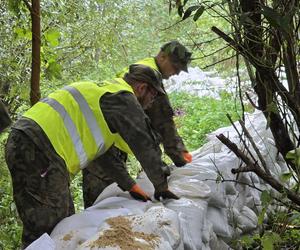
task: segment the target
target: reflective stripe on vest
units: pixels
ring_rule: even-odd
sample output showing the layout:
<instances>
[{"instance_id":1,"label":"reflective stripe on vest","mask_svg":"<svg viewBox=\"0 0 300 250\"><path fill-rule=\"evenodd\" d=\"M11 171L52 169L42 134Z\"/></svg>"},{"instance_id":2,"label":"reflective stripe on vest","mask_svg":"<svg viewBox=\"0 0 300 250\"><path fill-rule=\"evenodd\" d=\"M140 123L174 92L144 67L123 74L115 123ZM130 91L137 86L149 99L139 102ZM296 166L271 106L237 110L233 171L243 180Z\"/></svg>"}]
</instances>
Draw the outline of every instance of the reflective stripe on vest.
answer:
<instances>
[{"instance_id":1,"label":"reflective stripe on vest","mask_svg":"<svg viewBox=\"0 0 300 250\"><path fill-rule=\"evenodd\" d=\"M98 155L102 153L103 149L104 149L104 140L101 129L100 128L97 123L97 121L91 109L85 99L79 91L75 88L71 86L67 86L62 89L68 90L67 91L71 94L78 104L82 113L83 114L91 132L92 133L98 148L102 150L102 151L98 152Z\"/></svg>"},{"instance_id":2,"label":"reflective stripe on vest","mask_svg":"<svg viewBox=\"0 0 300 250\"><path fill-rule=\"evenodd\" d=\"M60 103L53 99L47 97L40 101L46 103L59 113L72 140L73 144L75 147L76 152L80 162L80 166L82 167L87 162L88 158L83 146L82 142L78 133L76 127L71 118L65 109Z\"/></svg>"}]
</instances>

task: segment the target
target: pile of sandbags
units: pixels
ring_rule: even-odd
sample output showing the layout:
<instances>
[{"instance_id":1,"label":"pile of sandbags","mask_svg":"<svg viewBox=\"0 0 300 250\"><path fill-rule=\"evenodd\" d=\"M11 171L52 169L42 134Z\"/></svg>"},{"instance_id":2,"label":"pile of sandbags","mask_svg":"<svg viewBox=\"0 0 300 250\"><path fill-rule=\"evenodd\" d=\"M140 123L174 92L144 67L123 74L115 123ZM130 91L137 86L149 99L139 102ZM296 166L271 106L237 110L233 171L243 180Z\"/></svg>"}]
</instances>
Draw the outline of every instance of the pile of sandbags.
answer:
<instances>
[{"instance_id":1,"label":"pile of sandbags","mask_svg":"<svg viewBox=\"0 0 300 250\"><path fill-rule=\"evenodd\" d=\"M225 91L229 93L235 93L235 84L232 84L235 80L230 78L226 79L219 77L217 72L206 72L202 71L199 67L189 67L187 72L182 71L180 74L171 76L168 80L164 80L164 85L167 93L178 92L183 92L201 97L211 97L216 99L220 99L220 92Z\"/></svg>"},{"instance_id":2,"label":"pile of sandbags","mask_svg":"<svg viewBox=\"0 0 300 250\"><path fill-rule=\"evenodd\" d=\"M253 184L262 189L270 189L257 176L251 173L240 173L237 177L231 173L231 168L238 168L242 162L217 139L214 135L222 133L242 148L243 146L235 130L231 127L227 127L218 130L208 136L209 142L193 153L193 162L181 168L174 168L169 179L169 188L182 198L178 200L168 200L161 202L140 202L131 198L129 194L120 190L116 184L107 187L97 200L93 206L60 222L50 235L54 247L49 249L173 249L181 250L188 249L230 249L230 244L232 240L256 230L258 221L257 216L261 209L260 193L255 189L239 183ZM281 157L277 153L271 134L266 128L265 118L262 113L256 112L247 116L246 126L260 149L269 168L274 176L278 176L287 170ZM137 180L142 188L151 195L154 191L152 185L143 172ZM32 250L39 248L28 248Z\"/></svg>"}]
</instances>

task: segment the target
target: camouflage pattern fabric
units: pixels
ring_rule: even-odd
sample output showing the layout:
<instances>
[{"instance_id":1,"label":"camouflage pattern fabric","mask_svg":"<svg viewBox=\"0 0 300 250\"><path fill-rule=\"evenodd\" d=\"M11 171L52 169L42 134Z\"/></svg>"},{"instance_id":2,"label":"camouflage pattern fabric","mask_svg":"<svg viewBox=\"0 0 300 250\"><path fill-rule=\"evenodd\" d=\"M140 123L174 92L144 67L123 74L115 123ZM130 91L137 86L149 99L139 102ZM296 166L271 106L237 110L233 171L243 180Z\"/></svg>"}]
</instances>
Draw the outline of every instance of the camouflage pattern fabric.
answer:
<instances>
[{"instance_id":1,"label":"camouflage pattern fabric","mask_svg":"<svg viewBox=\"0 0 300 250\"><path fill-rule=\"evenodd\" d=\"M155 100L152 106L145 111L151 120L151 124L155 131L159 133L165 152L172 160L176 166L182 166L186 164L186 162L183 157L182 152L187 151L182 139L178 134L175 124L173 119L174 113L167 95L159 95Z\"/></svg>"},{"instance_id":2,"label":"camouflage pattern fabric","mask_svg":"<svg viewBox=\"0 0 300 250\"><path fill-rule=\"evenodd\" d=\"M90 163L88 167L82 170L83 180L83 193L84 207L87 208L93 205L93 204L97 198L103 191L106 187L115 182L117 182L117 180L113 178L114 174L110 170L110 166L113 165L118 168L123 168L127 173L125 161L126 163L127 154L121 151L117 147L112 146L104 155L102 155L95 160ZM128 189L136 183L132 180L129 185ZM125 190L127 189L125 188L120 187Z\"/></svg>"},{"instance_id":3,"label":"camouflage pattern fabric","mask_svg":"<svg viewBox=\"0 0 300 250\"><path fill-rule=\"evenodd\" d=\"M9 116L8 112L5 106L0 99L0 133L11 124L11 120Z\"/></svg>"},{"instance_id":4,"label":"camouflage pattern fabric","mask_svg":"<svg viewBox=\"0 0 300 250\"><path fill-rule=\"evenodd\" d=\"M69 188L68 172L64 164L60 164L60 162L51 162L45 155L24 132L12 128L5 150L7 164L12 178L14 200L20 217L23 223L22 244L23 249L46 232L50 234L52 230L59 221L66 217L71 215L75 212L73 203Z\"/></svg>"}]
</instances>

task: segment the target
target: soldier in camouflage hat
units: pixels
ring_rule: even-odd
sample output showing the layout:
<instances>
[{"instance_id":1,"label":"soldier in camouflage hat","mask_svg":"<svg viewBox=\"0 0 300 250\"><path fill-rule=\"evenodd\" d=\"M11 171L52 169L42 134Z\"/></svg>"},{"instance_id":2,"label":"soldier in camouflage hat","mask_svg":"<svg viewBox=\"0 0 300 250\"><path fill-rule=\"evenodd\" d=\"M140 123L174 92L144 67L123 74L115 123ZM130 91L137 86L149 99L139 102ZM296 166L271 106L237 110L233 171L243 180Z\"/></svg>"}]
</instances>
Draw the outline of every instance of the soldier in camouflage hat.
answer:
<instances>
[{"instance_id":1,"label":"soldier in camouflage hat","mask_svg":"<svg viewBox=\"0 0 300 250\"><path fill-rule=\"evenodd\" d=\"M151 121L151 125L158 135L159 140L163 144L165 153L170 157L176 166L180 167L191 161L191 156L186 148L182 139L178 133L173 119L174 113L167 95L158 95L151 106L151 107L145 109L146 114L148 115ZM188 51L186 47L177 41L170 41L162 46L159 52L155 57L147 58L137 62L137 64L142 64L159 71L164 79L167 79L171 76L180 73L180 71L187 71L187 67L191 60L192 53ZM105 160L103 166L98 166L99 160L97 164L93 162L88 167L83 170L83 190L84 204L86 208L92 205L98 196L104 189L107 186L113 182L113 180L109 178L103 173L102 168L106 168ZM131 68L126 68L116 76L123 77ZM126 162L127 155L119 151L119 157L123 158ZM164 168L166 172L168 172L168 168ZM164 90L162 83L160 87Z\"/></svg>"},{"instance_id":2,"label":"soldier in camouflage hat","mask_svg":"<svg viewBox=\"0 0 300 250\"><path fill-rule=\"evenodd\" d=\"M159 95L155 100L151 108L144 110L151 120L151 124L155 130L161 137L161 141L164 147L165 153L169 156L176 166L180 167L191 161L191 156L186 148L182 139L178 133L173 119L174 113L167 95ZM159 71L162 75L163 79L168 79L170 76L178 74L182 71L188 72L187 67L191 60L192 53L183 45L179 41L174 40L164 44L161 48L158 54L154 57L144 59L137 62L139 64L143 64ZM120 77L122 76L129 70L126 68L116 76ZM164 89L163 84L162 87Z\"/></svg>"},{"instance_id":3,"label":"soldier in camouflage hat","mask_svg":"<svg viewBox=\"0 0 300 250\"><path fill-rule=\"evenodd\" d=\"M105 82L100 86L91 82L80 82L74 83L52 93L29 109L12 127L5 150L6 160L12 179L14 200L20 217L23 223L22 245L26 247L38 238L45 232L49 234L58 222L64 218L74 213L74 207L69 187L70 178L84 168L93 160L99 165L107 167L102 169L107 176L118 184L124 191L128 191L133 198L144 201L150 200L150 196L142 190L128 173L124 166L124 162L119 156L120 150L129 153L133 153L140 162L147 175L155 188L154 198L159 199L179 199L176 195L168 190L167 176L163 170L164 165L161 159L161 151L155 135L151 128L149 119L142 109L149 107L158 93L163 95L165 91L160 87L162 78L159 72L143 65L132 65L124 78L118 78ZM118 149L112 145L118 145Z\"/></svg>"},{"instance_id":4,"label":"soldier in camouflage hat","mask_svg":"<svg viewBox=\"0 0 300 250\"><path fill-rule=\"evenodd\" d=\"M178 74L182 71L188 72L188 68L187 67L191 60L191 57L192 53L187 50L187 48L177 41L170 41L162 46L160 51L158 55L156 57L156 62L164 78L166 79L173 75Z\"/></svg>"}]
</instances>

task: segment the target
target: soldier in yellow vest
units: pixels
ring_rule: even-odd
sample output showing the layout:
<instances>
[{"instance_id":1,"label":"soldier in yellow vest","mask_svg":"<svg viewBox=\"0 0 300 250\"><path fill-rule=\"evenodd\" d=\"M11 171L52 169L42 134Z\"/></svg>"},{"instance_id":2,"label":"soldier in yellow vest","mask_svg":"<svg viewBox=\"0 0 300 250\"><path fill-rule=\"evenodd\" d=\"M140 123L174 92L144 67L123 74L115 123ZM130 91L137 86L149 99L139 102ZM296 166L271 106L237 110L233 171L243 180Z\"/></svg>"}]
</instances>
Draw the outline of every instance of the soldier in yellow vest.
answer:
<instances>
[{"instance_id":1,"label":"soldier in yellow vest","mask_svg":"<svg viewBox=\"0 0 300 250\"><path fill-rule=\"evenodd\" d=\"M159 95L154 101L153 105L150 107L145 109L145 113L150 117L151 125L159 135L161 144L163 144L165 153L170 157L176 166L180 167L191 161L191 155L186 148L182 139L178 133L173 119L174 113L167 95ZM182 44L177 41L172 41L163 45L160 51L155 57L147 58L137 62L137 64L142 64L159 71L164 79L168 79L172 75L178 74L182 71L187 71L187 66L191 59L192 52L191 54ZM102 170L107 165L103 159L103 165L99 166L99 161L91 163L83 172L83 190L84 204L86 208L92 205L98 196L104 189L106 187L114 181L106 175ZM128 71L128 67L120 72L117 76L122 78ZM125 162L127 155L120 152L119 157L123 158ZM163 85L160 86L164 89Z\"/></svg>"},{"instance_id":2,"label":"soldier in yellow vest","mask_svg":"<svg viewBox=\"0 0 300 250\"><path fill-rule=\"evenodd\" d=\"M18 212L23 224L22 244L24 248L46 232L50 234L55 225L64 218L74 213L74 207L69 188L69 177L83 169L93 160L98 159L106 162L105 173L116 182L125 191L129 191L134 198L145 201L150 200L150 196L142 190L130 176L122 164L115 161L119 153L113 145L117 145L123 151L134 154L139 161L155 188L154 198L168 198L179 199L176 195L169 191L166 176L162 169L161 151L155 135L152 131L149 120L143 110L151 105L156 96L166 94L161 87L161 76L159 72L143 65L131 65L128 73L124 77L105 82L100 86L91 82L80 82L74 83L54 92L30 108L13 126L6 147L6 161L11 174L13 186L13 193Z\"/></svg>"},{"instance_id":3,"label":"soldier in yellow vest","mask_svg":"<svg viewBox=\"0 0 300 250\"><path fill-rule=\"evenodd\" d=\"M159 95L154 101L152 106L144 110L151 120L151 124L155 130L161 137L161 141L164 147L165 152L172 160L176 166L180 167L191 161L191 156L186 148L182 139L178 133L173 119L174 113L167 95ZM172 76L178 74L182 71L188 72L188 65L191 60L192 53L187 50L187 48L177 41L173 40L163 45L158 54L154 57L146 58L135 63L138 64L142 64L151 67L151 68L159 71L164 79L167 79ZM128 67L117 75L117 77L123 77L128 71ZM164 89L163 83L162 88Z\"/></svg>"}]
</instances>

